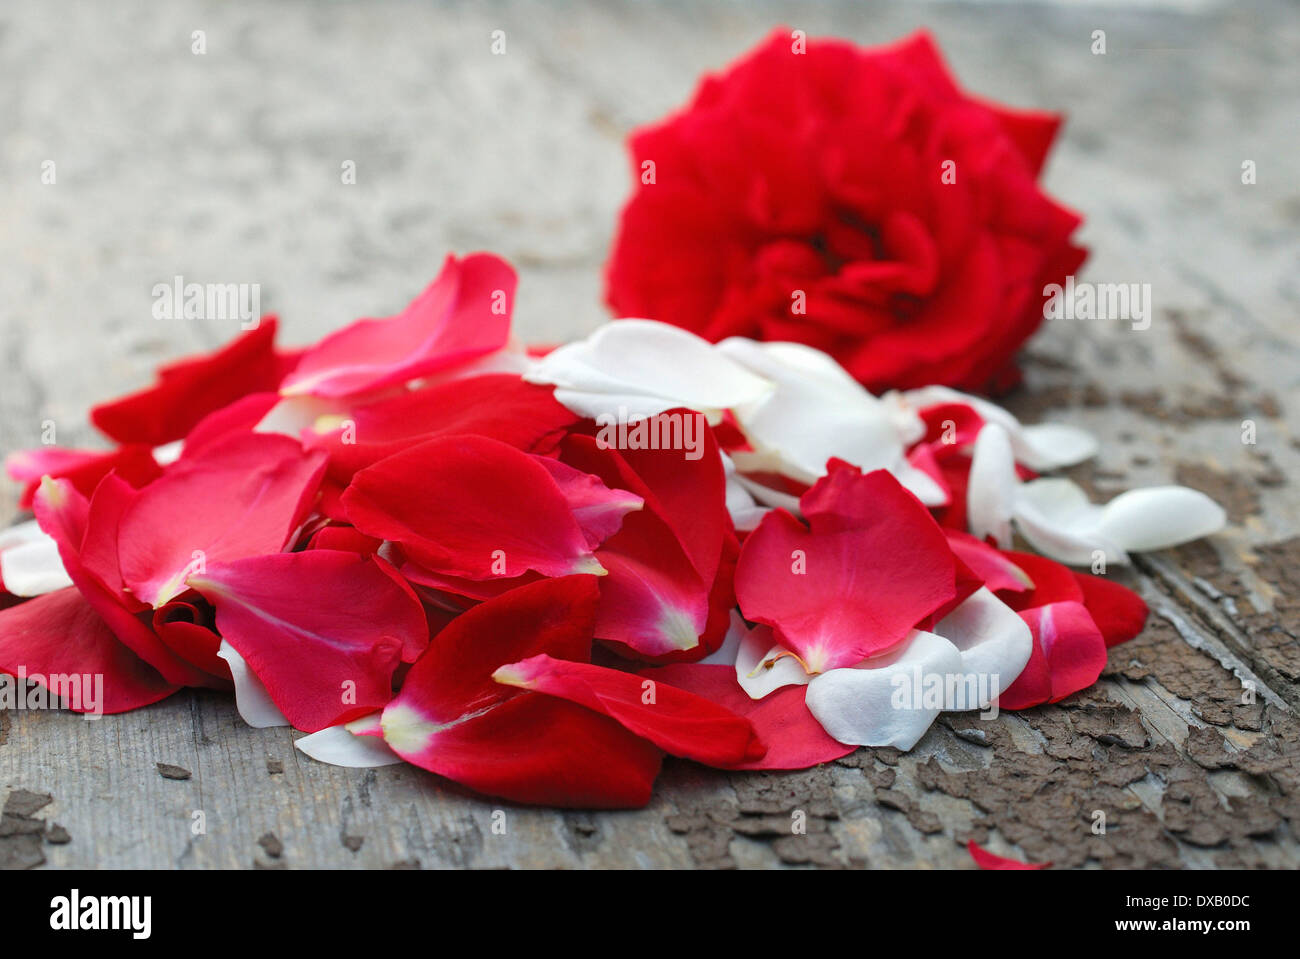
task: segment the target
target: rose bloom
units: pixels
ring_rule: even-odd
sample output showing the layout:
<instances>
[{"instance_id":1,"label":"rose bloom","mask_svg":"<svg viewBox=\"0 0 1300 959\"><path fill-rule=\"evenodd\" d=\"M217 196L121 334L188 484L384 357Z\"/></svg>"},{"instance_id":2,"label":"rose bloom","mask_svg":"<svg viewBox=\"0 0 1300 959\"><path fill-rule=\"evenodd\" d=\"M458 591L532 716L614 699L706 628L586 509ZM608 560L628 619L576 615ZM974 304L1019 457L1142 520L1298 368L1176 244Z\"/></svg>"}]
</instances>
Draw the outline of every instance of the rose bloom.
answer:
<instances>
[{"instance_id":1,"label":"rose bloom","mask_svg":"<svg viewBox=\"0 0 1300 959\"><path fill-rule=\"evenodd\" d=\"M924 31L889 47L866 51L839 40L804 41L802 35L781 30L722 74L705 77L688 108L630 137L636 189L625 208L607 271L607 300L617 315L650 318L684 327L714 341L733 335L800 342L828 351L871 391L941 384L972 390L998 390L1017 382L1013 354L1043 320L1044 285L1061 282L1080 265L1087 252L1069 241L1081 218L1043 193L1036 181L1061 119L1053 114L1008 109L972 98L957 89L931 38Z\"/></svg>"}]
</instances>

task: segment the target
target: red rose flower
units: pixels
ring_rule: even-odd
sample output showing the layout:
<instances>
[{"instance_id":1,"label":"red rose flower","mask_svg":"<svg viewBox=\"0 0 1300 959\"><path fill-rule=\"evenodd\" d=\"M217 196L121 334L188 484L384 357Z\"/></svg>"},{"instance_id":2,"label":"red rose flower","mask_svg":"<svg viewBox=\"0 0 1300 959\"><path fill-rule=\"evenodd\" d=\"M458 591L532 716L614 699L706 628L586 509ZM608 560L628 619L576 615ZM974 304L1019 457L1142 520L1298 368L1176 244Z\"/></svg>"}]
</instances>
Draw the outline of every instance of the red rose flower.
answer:
<instances>
[{"instance_id":1,"label":"red rose flower","mask_svg":"<svg viewBox=\"0 0 1300 959\"><path fill-rule=\"evenodd\" d=\"M1012 355L1042 321L1043 287L1075 271L1086 252L1069 241L1081 218L1044 194L1035 182L1061 119L1053 114L1012 110L973 99L955 86L931 38L923 32L888 48L866 51L837 40L807 41L780 29L756 50L722 74L705 78L689 108L630 138L637 188L625 209L607 271L607 301L617 314L667 321L716 341L731 335L801 342L829 352L872 391L940 383L974 390L1009 386L1016 376Z\"/></svg>"}]
</instances>

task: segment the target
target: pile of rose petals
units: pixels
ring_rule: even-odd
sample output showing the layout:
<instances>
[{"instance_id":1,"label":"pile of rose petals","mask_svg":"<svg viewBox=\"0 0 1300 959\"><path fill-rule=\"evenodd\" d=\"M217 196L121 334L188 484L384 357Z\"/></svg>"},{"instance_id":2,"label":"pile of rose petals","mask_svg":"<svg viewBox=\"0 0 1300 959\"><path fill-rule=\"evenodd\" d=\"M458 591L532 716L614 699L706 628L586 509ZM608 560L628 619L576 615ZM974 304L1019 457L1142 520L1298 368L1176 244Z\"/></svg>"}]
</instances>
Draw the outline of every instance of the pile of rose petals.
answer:
<instances>
[{"instance_id":1,"label":"pile of rose petals","mask_svg":"<svg viewBox=\"0 0 1300 959\"><path fill-rule=\"evenodd\" d=\"M646 803L664 753L727 769L795 769L834 759L862 744L912 748L942 710L1017 709L1059 700L1095 682L1111 647L1141 631L1147 607L1130 589L1061 563L1108 571L1135 551L1163 548L1216 531L1225 515L1204 495L1178 486L1136 490L1096 505L1071 481L1037 475L1095 454L1095 440L1071 426L1022 424L991 402L939 387L873 397L825 354L805 345L731 338L714 345L672 325L623 320L548 353L524 351L508 334L516 275L499 257L477 254L448 261L434 283L396 317L360 320L302 351L277 348L273 318L214 353L164 366L153 387L95 408L92 422L116 444L110 451L39 449L13 454L7 463L35 517L0 534L0 671L31 677L102 673L106 713L145 707L187 686L232 690L242 717L253 726L288 724L309 734L297 746L322 761L359 767L407 761L489 796L562 806L619 807ZM1012 551L1015 533L1037 552Z\"/></svg>"}]
</instances>

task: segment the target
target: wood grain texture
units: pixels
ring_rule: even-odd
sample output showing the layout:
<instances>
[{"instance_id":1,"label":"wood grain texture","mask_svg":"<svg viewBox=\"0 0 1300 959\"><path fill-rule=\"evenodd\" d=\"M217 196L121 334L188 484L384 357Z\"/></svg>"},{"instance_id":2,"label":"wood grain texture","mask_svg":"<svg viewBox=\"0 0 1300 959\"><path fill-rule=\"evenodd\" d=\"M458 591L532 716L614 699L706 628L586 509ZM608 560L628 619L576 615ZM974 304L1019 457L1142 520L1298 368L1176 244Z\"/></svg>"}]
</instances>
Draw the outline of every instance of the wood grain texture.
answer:
<instances>
[{"instance_id":1,"label":"wood grain texture","mask_svg":"<svg viewBox=\"0 0 1300 959\"><path fill-rule=\"evenodd\" d=\"M1149 330L1101 321L1052 321L1029 348L1026 385L1010 402L1023 416L1079 423L1105 439L1099 460L1074 472L1098 493L1174 480L1201 486L1229 504L1234 525L1210 542L1146 557L1118 576L1145 594L1154 612L1144 636L1114 651L1103 683L1064 704L982 722L946 715L911 754L865 749L829 766L794 774L725 774L671 761L647 809L609 815L525 809L476 798L409 766L362 771L322 766L296 752L291 731L245 728L227 697L189 691L142 712L92 721L48 711L0 713L0 797L25 810L28 791L53 796L40 810L6 819L13 836L34 818L65 827L70 842L22 843L54 867L768 867L773 866L968 867L967 837L1003 853L1064 866L1300 866L1300 501L1293 478L1300 469L1298 311L1300 20L1294 3L1160 5L1141 9L1003 5L723 2L257 4L252 2L80 5L59 1L0 11L0 158L4 170L0 284L0 448L36 446L48 421L65 445L94 443L84 413L95 401L142 385L158 362L227 340L234 323L153 320L151 287L178 274L196 282L256 282L292 342L306 342L356 316L391 313L430 278L446 250L494 249L521 269L516 328L527 341L568 339L602 323L600 270L627 182L622 136L684 101L701 71L723 65L780 23L875 44L928 24L967 88L1007 102L1069 111L1070 121L1047 173L1048 188L1087 215L1088 280L1151 284L1156 311ZM1107 55L1089 53L1094 29L1107 30ZM506 31L507 55L491 55L491 31ZM163 778L157 762L190 770L189 779ZM1258 184L1241 184L1242 161L1257 163ZM192 31L206 31L207 54L191 54ZM356 186L339 182L345 160L357 163ZM57 184L41 184L43 161L56 161ZM14 489L4 487L0 515L15 514ZM1242 702L1243 680L1256 685L1257 703ZM1245 420L1255 423L1257 443L1241 442ZM194 812L205 814L206 834L193 835Z\"/></svg>"}]
</instances>

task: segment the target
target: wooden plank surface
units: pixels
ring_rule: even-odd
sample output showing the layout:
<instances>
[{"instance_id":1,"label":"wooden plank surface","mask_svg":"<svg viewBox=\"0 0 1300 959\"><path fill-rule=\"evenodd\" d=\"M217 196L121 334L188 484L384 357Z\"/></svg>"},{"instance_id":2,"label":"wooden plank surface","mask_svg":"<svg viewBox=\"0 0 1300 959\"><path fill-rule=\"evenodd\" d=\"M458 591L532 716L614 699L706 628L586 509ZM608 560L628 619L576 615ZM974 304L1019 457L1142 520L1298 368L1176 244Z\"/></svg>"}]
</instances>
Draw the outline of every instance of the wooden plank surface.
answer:
<instances>
[{"instance_id":1,"label":"wooden plank surface","mask_svg":"<svg viewBox=\"0 0 1300 959\"><path fill-rule=\"evenodd\" d=\"M829 766L794 774L725 774L671 761L647 809L609 815L525 809L476 798L409 766L352 771L317 764L293 750L294 732L245 728L226 696L187 692L141 712L93 721L52 712L0 712L0 865L199 867L570 867L969 866L964 840L1057 866L1300 866L1300 501L1292 478L1300 467L1298 312L1300 21L1294 3L1178 3L1137 8L999 4L738 3L264 4L245 2L86 6L59 1L0 11L0 159L4 171L0 285L0 447L36 446L49 422L66 445L93 442L83 416L92 402L142 385L157 362L229 339L232 323L153 320L151 287L172 280L261 283L264 308L281 313L289 342L305 342L356 316L392 312L427 281L446 250L495 249L521 268L516 327L526 340L563 340L601 323L599 271L627 184L621 137L685 100L699 71L722 65L780 23L873 44L930 25L967 88L1019 105L1067 109L1071 119L1048 171L1049 188L1087 215L1088 280L1151 284L1156 311L1149 330L1100 321L1052 321L1030 348L1027 385L1010 402L1022 416L1077 422L1104 438L1102 457L1074 473L1097 492L1177 480L1204 488L1228 504L1234 525L1211 541L1144 558L1118 576L1148 597L1154 614L1142 637L1115 650L1099 687L1064 703L984 722L948 714L911 754L865 749ZM163 778L158 762L184 767L190 779ZM506 55L491 54L491 31L506 31ZM1106 56L1089 52L1096 29L1107 31ZM0 516L15 515L14 490L4 488ZM1258 183L1241 184L1243 161L1256 162ZM357 184L339 182L346 160L356 162ZM191 53L193 31L205 30L206 54ZM56 184L40 182L44 161L55 161ZM1255 424L1256 443L1242 443L1244 421Z\"/></svg>"}]
</instances>

